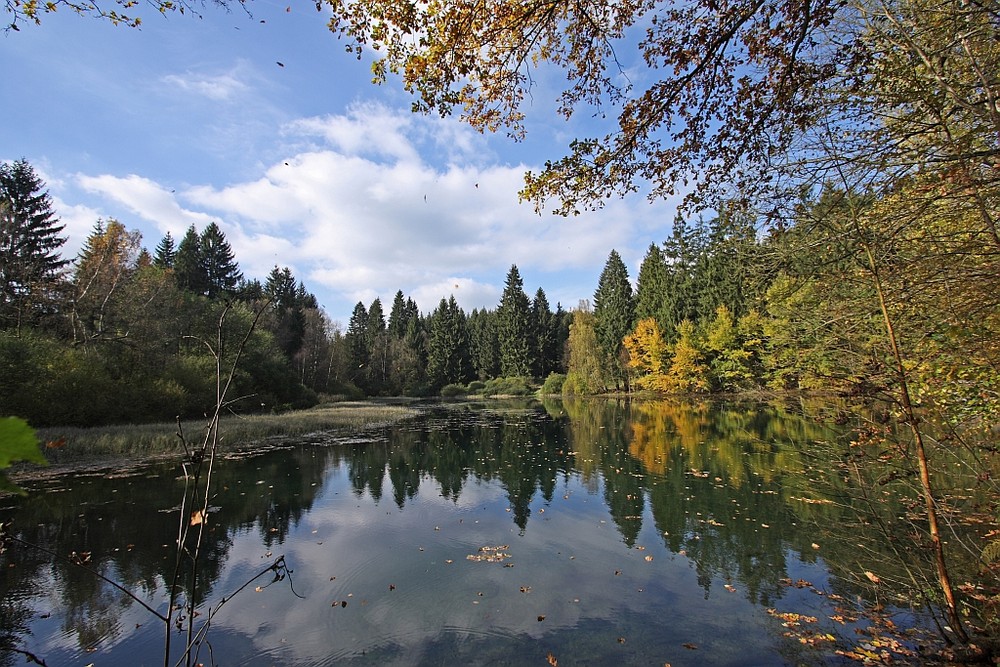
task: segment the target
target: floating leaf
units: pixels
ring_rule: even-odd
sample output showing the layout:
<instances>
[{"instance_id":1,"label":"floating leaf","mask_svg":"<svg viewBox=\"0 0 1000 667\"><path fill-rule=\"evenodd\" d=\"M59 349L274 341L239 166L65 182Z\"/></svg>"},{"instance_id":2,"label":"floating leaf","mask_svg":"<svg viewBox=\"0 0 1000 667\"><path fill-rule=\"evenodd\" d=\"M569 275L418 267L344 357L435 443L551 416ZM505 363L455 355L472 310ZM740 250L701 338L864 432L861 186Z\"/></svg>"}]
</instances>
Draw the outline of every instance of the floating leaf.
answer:
<instances>
[{"instance_id":1,"label":"floating leaf","mask_svg":"<svg viewBox=\"0 0 1000 667\"><path fill-rule=\"evenodd\" d=\"M199 525L205 522L205 515L202 510L198 510L193 512L191 516L190 525L195 526Z\"/></svg>"},{"instance_id":2,"label":"floating leaf","mask_svg":"<svg viewBox=\"0 0 1000 667\"><path fill-rule=\"evenodd\" d=\"M874 584L879 584L881 580L878 576L873 573L869 571L865 571L864 573L867 578Z\"/></svg>"},{"instance_id":3,"label":"floating leaf","mask_svg":"<svg viewBox=\"0 0 1000 667\"><path fill-rule=\"evenodd\" d=\"M550 652L547 654L547 658L548 664L552 667L558 667L558 661L556 657Z\"/></svg>"},{"instance_id":4,"label":"floating leaf","mask_svg":"<svg viewBox=\"0 0 1000 667\"><path fill-rule=\"evenodd\" d=\"M697 650L698 646L693 643L687 642L682 644L683 647L690 650Z\"/></svg>"},{"instance_id":5,"label":"floating leaf","mask_svg":"<svg viewBox=\"0 0 1000 667\"><path fill-rule=\"evenodd\" d=\"M546 617L545 615L538 615L537 617L537 621L540 622L544 621Z\"/></svg>"}]
</instances>

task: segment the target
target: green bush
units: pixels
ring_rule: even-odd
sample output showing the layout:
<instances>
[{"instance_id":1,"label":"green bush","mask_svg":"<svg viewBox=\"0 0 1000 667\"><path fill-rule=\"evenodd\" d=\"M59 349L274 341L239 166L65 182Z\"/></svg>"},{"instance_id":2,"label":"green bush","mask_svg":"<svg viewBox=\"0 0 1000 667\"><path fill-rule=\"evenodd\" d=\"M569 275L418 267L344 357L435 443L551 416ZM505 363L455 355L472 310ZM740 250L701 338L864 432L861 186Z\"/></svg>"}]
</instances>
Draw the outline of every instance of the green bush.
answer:
<instances>
[{"instance_id":1,"label":"green bush","mask_svg":"<svg viewBox=\"0 0 1000 667\"><path fill-rule=\"evenodd\" d=\"M490 380L486 383L483 391L483 395L488 396L524 396L533 394L533 390L529 384L527 378L519 377L511 377L509 378L498 378Z\"/></svg>"},{"instance_id":2,"label":"green bush","mask_svg":"<svg viewBox=\"0 0 1000 667\"><path fill-rule=\"evenodd\" d=\"M468 384L468 393L475 394L482 393L486 386L485 382L481 380L474 380Z\"/></svg>"},{"instance_id":3,"label":"green bush","mask_svg":"<svg viewBox=\"0 0 1000 667\"><path fill-rule=\"evenodd\" d=\"M555 395L563 393L563 387L566 380L566 376L562 374L552 372L546 379L541 389L541 394L546 395Z\"/></svg>"},{"instance_id":4,"label":"green bush","mask_svg":"<svg viewBox=\"0 0 1000 667\"><path fill-rule=\"evenodd\" d=\"M443 397L450 397L463 396L467 394L468 390L464 385L458 384L449 384L442 387L439 394Z\"/></svg>"}]
</instances>

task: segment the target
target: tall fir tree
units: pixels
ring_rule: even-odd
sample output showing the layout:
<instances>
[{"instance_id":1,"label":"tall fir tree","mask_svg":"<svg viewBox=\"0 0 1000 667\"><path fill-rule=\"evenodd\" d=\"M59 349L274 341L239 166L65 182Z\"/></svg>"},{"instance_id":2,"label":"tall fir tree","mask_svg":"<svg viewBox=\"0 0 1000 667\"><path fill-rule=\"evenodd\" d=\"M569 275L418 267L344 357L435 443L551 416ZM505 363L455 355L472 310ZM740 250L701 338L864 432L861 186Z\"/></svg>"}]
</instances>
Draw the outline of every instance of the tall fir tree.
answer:
<instances>
[{"instance_id":1,"label":"tall fir tree","mask_svg":"<svg viewBox=\"0 0 1000 667\"><path fill-rule=\"evenodd\" d=\"M532 332L531 341L533 348L534 365L533 373L536 377L544 378L556 369L558 362L558 353L556 345L557 325L543 289L539 287L532 301L531 312L531 320Z\"/></svg>"},{"instance_id":2,"label":"tall fir tree","mask_svg":"<svg viewBox=\"0 0 1000 667\"><path fill-rule=\"evenodd\" d=\"M178 246L173 265L175 281L178 287L184 290L201 295L206 294L208 281L201 258L201 245L199 236L193 223L188 229Z\"/></svg>"},{"instance_id":3,"label":"tall fir tree","mask_svg":"<svg viewBox=\"0 0 1000 667\"><path fill-rule=\"evenodd\" d=\"M666 259L660 247L655 243L650 245L640 267L637 280L636 301L636 311L635 315L637 322L647 318L652 318L656 320L661 332L665 325L665 308L668 286L668 269Z\"/></svg>"},{"instance_id":4,"label":"tall fir tree","mask_svg":"<svg viewBox=\"0 0 1000 667\"><path fill-rule=\"evenodd\" d=\"M512 265L506 277L505 287L496 314L500 369L501 375L505 377L527 377L532 373L533 359L529 338L531 331L531 316L529 300L523 289L523 281L516 265Z\"/></svg>"},{"instance_id":5,"label":"tall fir tree","mask_svg":"<svg viewBox=\"0 0 1000 667\"><path fill-rule=\"evenodd\" d=\"M696 271L699 259L706 247L702 224L691 225L678 215L674 222L671 237L664 244L664 255L668 266L667 285L663 313L659 321L664 338L669 342L677 341L678 331L677 326L684 320L697 321L699 313L698 285Z\"/></svg>"},{"instance_id":6,"label":"tall fir tree","mask_svg":"<svg viewBox=\"0 0 1000 667\"><path fill-rule=\"evenodd\" d=\"M369 352L368 383L369 391L374 394L384 393L391 365L391 359L389 353L389 340L384 312L380 298L376 297L368 308L368 318L365 336Z\"/></svg>"},{"instance_id":7,"label":"tall fir tree","mask_svg":"<svg viewBox=\"0 0 1000 667\"><path fill-rule=\"evenodd\" d=\"M215 222L211 222L203 231L199 238L200 253L199 258L205 280L205 294L211 298L234 294L242 278L242 274L235 259L232 249L221 229Z\"/></svg>"},{"instance_id":8,"label":"tall fir tree","mask_svg":"<svg viewBox=\"0 0 1000 667\"><path fill-rule=\"evenodd\" d=\"M498 377L500 373L499 354L496 320L496 313L485 309L481 310L474 309L467 320L469 334L470 354L475 374L481 380L485 380Z\"/></svg>"},{"instance_id":9,"label":"tall fir tree","mask_svg":"<svg viewBox=\"0 0 1000 667\"><path fill-rule=\"evenodd\" d=\"M271 302L271 316L265 320L265 324L275 337L275 341L289 360L293 359L302 347L306 332L306 313L295 279L288 267L281 269L275 266L269 274L266 282L263 287L263 293Z\"/></svg>"},{"instance_id":10,"label":"tall fir tree","mask_svg":"<svg viewBox=\"0 0 1000 667\"><path fill-rule=\"evenodd\" d=\"M156 247L153 262L156 267L163 269L172 269L176 258L177 251L175 241L168 230L164 236Z\"/></svg>"},{"instance_id":11,"label":"tall fir tree","mask_svg":"<svg viewBox=\"0 0 1000 667\"><path fill-rule=\"evenodd\" d=\"M66 239L60 236L64 228L55 214L50 197L44 184L27 161L23 159L10 163L0 164L0 328L20 330L22 326L34 324L47 313L52 312L62 268L69 263L58 254Z\"/></svg>"},{"instance_id":12,"label":"tall fir tree","mask_svg":"<svg viewBox=\"0 0 1000 667\"><path fill-rule=\"evenodd\" d=\"M428 342L427 377L432 389L439 389L447 384L464 383L467 379L470 367L469 358L468 333L466 327L466 318L453 295L447 300L442 299L430 320L430 334Z\"/></svg>"},{"instance_id":13,"label":"tall fir tree","mask_svg":"<svg viewBox=\"0 0 1000 667\"><path fill-rule=\"evenodd\" d=\"M387 325L388 332L390 336L396 339L401 339L405 336L408 322L406 305L402 290L397 290L393 300Z\"/></svg>"},{"instance_id":14,"label":"tall fir tree","mask_svg":"<svg viewBox=\"0 0 1000 667\"><path fill-rule=\"evenodd\" d=\"M606 363L611 372L611 378L614 388L625 388L626 374L621 352L624 338L632 331L635 314L635 310L632 288L625 265L617 251L612 250L600 277L594 300L594 325L598 343L605 357Z\"/></svg>"},{"instance_id":15,"label":"tall fir tree","mask_svg":"<svg viewBox=\"0 0 1000 667\"><path fill-rule=\"evenodd\" d=\"M348 376L346 380L355 383L364 390L369 362L370 354L367 343L368 321L368 310L360 300L354 307L345 336L345 341L347 346L348 368Z\"/></svg>"}]
</instances>

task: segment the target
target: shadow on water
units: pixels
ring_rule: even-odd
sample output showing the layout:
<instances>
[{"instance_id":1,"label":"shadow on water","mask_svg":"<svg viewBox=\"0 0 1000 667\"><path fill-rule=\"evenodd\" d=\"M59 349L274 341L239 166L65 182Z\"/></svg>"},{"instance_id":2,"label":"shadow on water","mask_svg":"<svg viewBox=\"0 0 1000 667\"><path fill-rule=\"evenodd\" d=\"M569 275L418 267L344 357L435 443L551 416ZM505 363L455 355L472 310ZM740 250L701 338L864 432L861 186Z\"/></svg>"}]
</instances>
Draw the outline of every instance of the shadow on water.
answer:
<instances>
[{"instance_id":1,"label":"shadow on water","mask_svg":"<svg viewBox=\"0 0 1000 667\"><path fill-rule=\"evenodd\" d=\"M305 444L222 463L217 469L199 603L212 603L230 594L273 555L285 553L300 599L283 586L242 593L213 621L211 654L223 664L522 664L550 659L567 664L758 664L822 661L831 656L836 637L807 642L788 630L788 618L823 618L809 638L853 629L834 612L866 591L830 574L833 558L854 567L849 546L857 529L840 478L821 453L850 434L807 405L549 400L438 406L365 440ZM173 463L124 474L70 476L31 488L29 496L0 510L0 520L13 520L18 538L63 555L75 554L158 609L165 604L164 583L173 555L182 482ZM77 664L94 652L113 664L162 664L163 626L129 598L80 568L29 549L11 548L4 555L0 636L56 664Z\"/></svg>"}]
</instances>

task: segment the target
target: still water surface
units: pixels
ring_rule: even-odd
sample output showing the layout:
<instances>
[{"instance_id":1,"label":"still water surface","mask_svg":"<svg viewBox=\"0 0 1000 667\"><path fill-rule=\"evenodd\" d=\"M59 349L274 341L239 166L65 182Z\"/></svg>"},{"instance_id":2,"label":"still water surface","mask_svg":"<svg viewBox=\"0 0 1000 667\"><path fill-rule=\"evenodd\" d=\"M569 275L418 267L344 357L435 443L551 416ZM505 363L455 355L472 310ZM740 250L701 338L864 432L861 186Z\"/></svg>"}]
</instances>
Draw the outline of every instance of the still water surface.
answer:
<instances>
[{"instance_id":1,"label":"still water surface","mask_svg":"<svg viewBox=\"0 0 1000 667\"><path fill-rule=\"evenodd\" d=\"M834 443L848 432L788 406L595 402L433 406L414 420L351 439L327 436L247 458L226 460L217 468L205 576L210 586L198 599L214 605L283 553L292 572L288 580L240 592L216 617L198 661L223 665L546 665L762 665L830 662L837 642L802 642L777 613L821 619L806 633L851 635L851 624L829 622L839 600L857 595L829 572L843 507L824 496L810 452L820 443ZM127 585L152 606L165 612L164 580L173 555L182 486L175 463L119 475L76 476L34 485L27 499L5 502L0 520L14 518L18 537L61 554L87 554L93 567ZM163 625L141 606L86 572L38 552L15 548L3 556L1 634L54 665L155 665L163 663Z\"/></svg>"}]
</instances>

